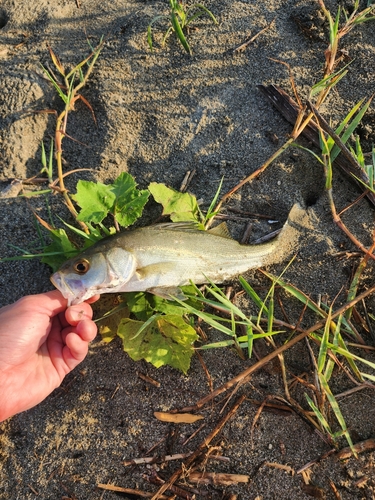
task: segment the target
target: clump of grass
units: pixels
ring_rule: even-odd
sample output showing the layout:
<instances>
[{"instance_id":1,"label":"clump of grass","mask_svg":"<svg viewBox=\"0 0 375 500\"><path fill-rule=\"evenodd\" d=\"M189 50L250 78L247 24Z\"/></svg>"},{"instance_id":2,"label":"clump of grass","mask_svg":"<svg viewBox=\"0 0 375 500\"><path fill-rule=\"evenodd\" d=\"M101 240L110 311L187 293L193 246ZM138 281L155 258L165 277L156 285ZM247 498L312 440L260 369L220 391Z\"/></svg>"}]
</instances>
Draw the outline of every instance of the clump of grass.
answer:
<instances>
[{"instance_id":1,"label":"clump of grass","mask_svg":"<svg viewBox=\"0 0 375 500\"><path fill-rule=\"evenodd\" d=\"M169 15L159 15L153 18L151 22L149 23L147 31L147 38L150 49L153 50L152 25L161 20L165 21L170 25L166 31L163 38L162 45L164 46L170 35L174 32L177 38L187 53L191 55L192 51L184 32L187 32L192 22L199 17L206 15L211 19L214 24L219 24L212 12L203 5L199 3L195 3L188 7L178 0L169 0L170 6Z\"/></svg>"},{"instance_id":2,"label":"clump of grass","mask_svg":"<svg viewBox=\"0 0 375 500\"><path fill-rule=\"evenodd\" d=\"M210 327L224 334L226 339L202 345L197 349L214 349L228 347L235 349L242 358L252 357L255 342L262 338L273 347L275 355L279 357L286 398L292 408L314 427L325 434L329 442L337 447L341 436L346 439L354 454L356 454L350 434L338 402L338 397L333 394L330 383L335 368L343 371L358 388L373 388L375 364L353 353L353 346L367 349L366 345L350 319L350 311L369 294L374 292L374 287L358 296L349 293L346 302L341 306L334 309L334 305L318 304L295 286L287 283L280 277L276 277L268 273L263 273L272 281L265 298L261 298L252 286L241 276L240 282L250 301L257 312L249 316L243 311L218 287L212 283L205 285L204 290L194 287L195 296L187 294L195 303L188 303L178 300L174 300L190 315L194 315ZM284 362L283 353L303 338L308 338L320 348L317 356L309 346L315 369L314 383L309 383L298 376L294 379L306 387L306 399L312 411L307 411L290 396L290 388L296 382L291 382ZM274 304L276 287L283 290L288 296L288 300L296 299L302 306L302 312L297 322L293 324L276 316ZM246 380L251 373L271 360L270 354L214 392L212 398ZM302 321L307 309L319 318L314 326L307 329L303 328ZM279 348L276 342L282 333L283 339ZM206 403L212 397L207 397L196 404ZM358 366L362 365L366 366L371 370L363 370ZM337 431L332 430L337 423L341 428ZM335 418L336 423L332 420L331 411ZM200 303L204 308L196 307ZM356 310L357 318L360 313Z\"/></svg>"}]
</instances>

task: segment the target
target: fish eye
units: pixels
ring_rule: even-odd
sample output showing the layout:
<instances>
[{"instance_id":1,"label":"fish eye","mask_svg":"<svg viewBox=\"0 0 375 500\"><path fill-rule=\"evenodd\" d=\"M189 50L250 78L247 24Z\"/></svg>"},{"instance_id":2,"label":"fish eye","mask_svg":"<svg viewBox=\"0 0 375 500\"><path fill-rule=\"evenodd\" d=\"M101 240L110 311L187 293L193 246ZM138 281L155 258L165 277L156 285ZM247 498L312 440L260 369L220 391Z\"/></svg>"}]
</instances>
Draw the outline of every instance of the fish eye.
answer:
<instances>
[{"instance_id":1,"label":"fish eye","mask_svg":"<svg viewBox=\"0 0 375 500\"><path fill-rule=\"evenodd\" d=\"M86 273L90 268L90 263L85 259L79 259L81 260L77 260L74 264L74 270L76 273L81 275Z\"/></svg>"}]
</instances>

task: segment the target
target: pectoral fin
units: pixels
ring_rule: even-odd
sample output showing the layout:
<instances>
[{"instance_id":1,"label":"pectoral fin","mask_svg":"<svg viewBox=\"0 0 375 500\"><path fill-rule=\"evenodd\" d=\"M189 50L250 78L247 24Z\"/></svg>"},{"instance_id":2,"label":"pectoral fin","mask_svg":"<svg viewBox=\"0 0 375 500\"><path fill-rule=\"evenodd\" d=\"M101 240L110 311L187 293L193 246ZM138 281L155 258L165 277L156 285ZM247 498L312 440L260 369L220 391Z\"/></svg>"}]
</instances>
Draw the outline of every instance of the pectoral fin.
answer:
<instances>
[{"instance_id":1,"label":"pectoral fin","mask_svg":"<svg viewBox=\"0 0 375 500\"><path fill-rule=\"evenodd\" d=\"M160 297L169 300L173 300L171 299L176 298L183 301L188 299L187 298L186 296L183 292L180 287L174 286L168 286L163 287L153 287L146 290L148 292Z\"/></svg>"}]
</instances>

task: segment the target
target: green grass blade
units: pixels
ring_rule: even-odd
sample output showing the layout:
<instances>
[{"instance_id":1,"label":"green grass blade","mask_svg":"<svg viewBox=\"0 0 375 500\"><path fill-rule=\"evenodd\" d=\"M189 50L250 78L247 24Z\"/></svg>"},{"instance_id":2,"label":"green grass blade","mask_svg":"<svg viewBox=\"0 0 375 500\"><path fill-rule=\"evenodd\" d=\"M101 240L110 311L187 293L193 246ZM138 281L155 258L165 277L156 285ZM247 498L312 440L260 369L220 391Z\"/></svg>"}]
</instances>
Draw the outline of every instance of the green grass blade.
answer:
<instances>
[{"instance_id":1,"label":"green grass blade","mask_svg":"<svg viewBox=\"0 0 375 500\"><path fill-rule=\"evenodd\" d=\"M193 19L194 18L204 14L204 13L208 15L210 17L214 24L218 25L218 22L216 18L210 10L206 8L203 4L199 3L195 3L187 9L186 14L187 16L189 12L189 11L195 8L198 8L202 10L198 13L198 16L192 16L185 24L189 24Z\"/></svg>"},{"instance_id":2,"label":"green grass blade","mask_svg":"<svg viewBox=\"0 0 375 500\"><path fill-rule=\"evenodd\" d=\"M54 150L54 139L52 138L51 137L50 150L48 165L47 174L49 182L52 183L53 181L53 170Z\"/></svg>"},{"instance_id":3,"label":"green grass blade","mask_svg":"<svg viewBox=\"0 0 375 500\"><path fill-rule=\"evenodd\" d=\"M374 186L370 186L370 184L365 182L361 179L353 174L351 174L356 180L370 191L373 193L375 193L375 188Z\"/></svg>"},{"instance_id":4,"label":"green grass blade","mask_svg":"<svg viewBox=\"0 0 375 500\"><path fill-rule=\"evenodd\" d=\"M294 296L295 298L308 307L321 317L327 317L327 313L326 313L311 299L301 291L292 285L288 284L279 278L274 276L271 274L264 271L262 272L269 278L274 281L280 286L287 292Z\"/></svg>"},{"instance_id":5,"label":"green grass blade","mask_svg":"<svg viewBox=\"0 0 375 500\"><path fill-rule=\"evenodd\" d=\"M29 198L36 196L40 196L39 195L51 193L52 190L50 189L45 189L47 190L43 190L26 192L23 193L18 195L18 197L22 197Z\"/></svg>"},{"instance_id":6,"label":"green grass blade","mask_svg":"<svg viewBox=\"0 0 375 500\"><path fill-rule=\"evenodd\" d=\"M322 428L333 438L333 434L329 425L327 421L323 415L312 400L306 393L305 396L309 405L313 411L319 422Z\"/></svg>"},{"instance_id":7,"label":"green grass blade","mask_svg":"<svg viewBox=\"0 0 375 500\"><path fill-rule=\"evenodd\" d=\"M324 374L326 380L329 381L332 375L335 364L334 360L330 358L328 358ZM343 316L341 314L338 319L333 337L333 344L337 346L339 341L338 339L340 334L341 325ZM327 337L326 343L326 347L328 350L328 346L327 343L329 339L329 337ZM328 321L326 324L327 325Z\"/></svg>"},{"instance_id":8,"label":"green grass blade","mask_svg":"<svg viewBox=\"0 0 375 500\"><path fill-rule=\"evenodd\" d=\"M324 165L324 163L319 155L314 152L310 149L302 146L301 145L296 143L292 143L291 145L292 147L296 147L300 149L304 150L310 153L317 161L323 165Z\"/></svg>"},{"instance_id":9,"label":"green grass blade","mask_svg":"<svg viewBox=\"0 0 375 500\"><path fill-rule=\"evenodd\" d=\"M362 105L364 101L363 99L353 106L339 125L335 130L336 134L340 135L346 126L347 126L351 119L354 115L359 110Z\"/></svg>"},{"instance_id":10,"label":"green grass blade","mask_svg":"<svg viewBox=\"0 0 375 500\"><path fill-rule=\"evenodd\" d=\"M331 40L331 44L333 47L338 37L339 23L340 19L341 9L339 5L335 21L332 26L332 31L330 32Z\"/></svg>"},{"instance_id":11,"label":"green grass blade","mask_svg":"<svg viewBox=\"0 0 375 500\"><path fill-rule=\"evenodd\" d=\"M214 207L215 207L222 188L222 185L224 180L224 176L223 176L216 191L214 198L212 200L208 209L205 217L203 217L203 224L206 225L208 221L209 220L213 218L217 213L218 212L214 212Z\"/></svg>"},{"instance_id":12,"label":"green grass blade","mask_svg":"<svg viewBox=\"0 0 375 500\"><path fill-rule=\"evenodd\" d=\"M355 361L347 347L340 333L339 332L337 339L337 344L338 345L334 344L337 348L337 346L347 353L347 355L345 356L348 363L353 373L357 378L358 380L362 382L363 380L361 374L361 373L355 362ZM343 323L345 320L345 318L343 318ZM361 358L358 359L361 360Z\"/></svg>"},{"instance_id":13,"label":"green grass blade","mask_svg":"<svg viewBox=\"0 0 375 500\"><path fill-rule=\"evenodd\" d=\"M29 259L38 258L42 258L48 256L64 255L70 253L75 253L73 252L64 252L60 251L62 252L47 252L35 254L29 254L31 253L24 254L20 256L8 257L0 258L0 262L8 262Z\"/></svg>"},{"instance_id":14,"label":"green grass blade","mask_svg":"<svg viewBox=\"0 0 375 500\"><path fill-rule=\"evenodd\" d=\"M152 37L151 24L149 24L147 30L147 40L150 50L153 51L153 44Z\"/></svg>"},{"instance_id":15,"label":"green grass blade","mask_svg":"<svg viewBox=\"0 0 375 500\"><path fill-rule=\"evenodd\" d=\"M249 360L252 356L252 353L254 338L253 330L251 325L248 325L246 331L247 329L247 344L248 356ZM240 339L237 340L240 341Z\"/></svg>"},{"instance_id":16,"label":"green grass blade","mask_svg":"<svg viewBox=\"0 0 375 500\"><path fill-rule=\"evenodd\" d=\"M173 301L174 300L186 309L189 313L194 315L200 318L212 327L223 333L232 337L236 336L234 332L217 321L213 316L209 314L199 310L182 301L175 297L173 297Z\"/></svg>"},{"instance_id":17,"label":"green grass blade","mask_svg":"<svg viewBox=\"0 0 375 500\"><path fill-rule=\"evenodd\" d=\"M241 285L245 291L258 308L265 311L266 314L268 314L268 309L266 305L261 299L259 296L247 281L241 276L239 278Z\"/></svg>"},{"instance_id":18,"label":"green grass blade","mask_svg":"<svg viewBox=\"0 0 375 500\"><path fill-rule=\"evenodd\" d=\"M173 27L171 27L173 26L169 27L166 31L162 41L162 46L164 46L168 38L173 31Z\"/></svg>"},{"instance_id":19,"label":"green grass blade","mask_svg":"<svg viewBox=\"0 0 375 500\"><path fill-rule=\"evenodd\" d=\"M345 68L349 65L347 65L339 71L326 77L316 84L311 87L310 94L310 99L324 90L333 87L346 75L347 71Z\"/></svg>"},{"instance_id":20,"label":"green grass blade","mask_svg":"<svg viewBox=\"0 0 375 500\"><path fill-rule=\"evenodd\" d=\"M191 55L192 53L191 49L186 39L176 15L173 11L171 14L171 22L176 35L180 41L186 52Z\"/></svg>"},{"instance_id":21,"label":"green grass blade","mask_svg":"<svg viewBox=\"0 0 375 500\"><path fill-rule=\"evenodd\" d=\"M270 290L269 306L268 310L267 319L267 333L271 333L273 329L274 313L274 286L272 286Z\"/></svg>"},{"instance_id":22,"label":"green grass blade","mask_svg":"<svg viewBox=\"0 0 375 500\"><path fill-rule=\"evenodd\" d=\"M103 47L103 41L101 41L97 47L92 53L73 68L66 77L67 80L71 79L70 78L75 76L76 72L79 72L84 65L88 64L88 72L91 71L96 62L97 58L98 58Z\"/></svg>"},{"instance_id":23,"label":"green grass blade","mask_svg":"<svg viewBox=\"0 0 375 500\"><path fill-rule=\"evenodd\" d=\"M227 308L230 313L235 315L246 321L248 320L248 318L246 314L245 314L236 306L220 291L217 286L212 284L211 287L207 287L207 291L212 295L222 304L227 307Z\"/></svg>"},{"instance_id":24,"label":"green grass blade","mask_svg":"<svg viewBox=\"0 0 375 500\"><path fill-rule=\"evenodd\" d=\"M358 110L362 105L363 104L363 100L361 100L355 105L353 107L347 114L335 130L336 134L339 136L347 125L351 119ZM328 137L327 142L329 146L331 152L335 145L335 143L332 137ZM331 157L333 162L334 158Z\"/></svg>"},{"instance_id":25,"label":"green grass blade","mask_svg":"<svg viewBox=\"0 0 375 500\"><path fill-rule=\"evenodd\" d=\"M224 340L226 341L221 341L215 342L208 344L203 345L196 348L198 350L208 350L212 349L228 347L236 345L234 340Z\"/></svg>"},{"instance_id":26,"label":"green grass blade","mask_svg":"<svg viewBox=\"0 0 375 500\"><path fill-rule=\"evenodd\" d=\"M318 375L321 386L325 393L336 418L340 425L342 429L344 435L354 455L357 456L356 452L353 446L353 442L352 441L349 433L347 429L346 423L338 404L323 374L319 373Z\"/></svg>"},{"instance_id":27,"label":"green grass blade","mask_svg":"<svg viewBox=\"0 0 375 500\"><path fill-rule=\"evenodd\" d=\"M71 225L58 216L58 217L62 223L74 233L84 239L94 242L98 241L97 240L94 236L83 231L76 227Z\"/></svg>"},{"instance_id":28,"label":"green grass blade","mask_svg":"<svg viewBox=\"0 0 375 500\"><path fill-rule=\"evenodd\" d=\"M375 363L372 363L372 362L354 354L348 350L345 344L342 345L339 337L339 346L336 346L332 344L328 344L329 348L335 353L339 354L345 357L349 363L351 360L355 360L367 365L368 366L375 370ZM351 366L353 370L354 371L355 370L356 375L357 373L359 374L358 379L362 380L360 373L361 373L356 366L355 364L353 369L352 364Z\"/></svg>"},{"instance_id":29,"label":"green grass blade","mask_svg":"<svg viewBox=\"0 0 375 500\"><path fill-rule=\"evenodd\" d=\"M139 336L147 327L157 319L163 315L158 313L151 316L151 317L146 320L138 330L135 335L130 339L133 340Z\"/></svg>"},{"instance_id":30,"label":"green grass blade","mask_svg":"<svg viewBox=\"0 0 375 500\"><path fill-rule=\"evenodd\" d=\"M44 144L44 143L42 140L41 145L41 161L43 168L41 172L47 171L47 162L45 149Z\"/></svg>"},{"instance_id":31,"label":"green grass blade","mask_svg":"<svg viewBox=\"0 0 375 500\"><path fill-rule=\"evenodd\" d=\"M331 316L331 310L330 308L327 318L324 329L324 332L321 340L317 364L317 369L319 374L323 372L324 367L326 363L327 354L328 348L328 343L330 330Z\"/></svg>"},{"instance_id":32,"label":"green grass blade","mask_svg":"<svg viewBox=\"0 0 375 500\"><path fill-rule=\"evenodd\" d=\"M63 93L65 92L63 92L58 84L46 68L45 69L43 65L41 65L43 71L47 77L54 87L58 94L65 104L66 104L68 100L68 96Z\"/></svg>"},{"instance_id":33,"label":"green grass blade","mask_svg":"<svg viewBox=\"0 0 375 500\"><path fill-rule=\"evenodd\" d=\"M365 164L365 160L360 142L359 136L357 135L355 139L355 156L358 162L364 170Z\"/></svg>"},{"instance_id":34,"label":"green grass blade","mask_svg":"<svg viewBox=\"0 0 375 500\"><path fill-rule=\"evenodd\" d=\"M360 109L358 108L362 105L363 101L361 101L356 105L352 109L344 120L336 130L336 133L340 134L345 125L348 124L349 120L358 109L359 110L357 114L350 123L347 127L345 131L340 138L344 144L346 143L354 131L361 121L363 117L370 105L372 101L372 96ZM331 156L331 161L333 162L340 152L340 148L336 144L332 147Z\"/></svg>"},{"instance_id":35,"label":"green grass blade","mask_svg":"<svg viewBox=\"0 0 375 500\"><path fill-rule=\"evenodd\" d=\"M41 225L39 224L38 220L35 215L36 214L32 214L34 215L33 220L34 226L38 236L38 238L40 242L40 248L44 248L46 245L45 239L43 233L41 229Z\"/></svg>"}]
</instances>

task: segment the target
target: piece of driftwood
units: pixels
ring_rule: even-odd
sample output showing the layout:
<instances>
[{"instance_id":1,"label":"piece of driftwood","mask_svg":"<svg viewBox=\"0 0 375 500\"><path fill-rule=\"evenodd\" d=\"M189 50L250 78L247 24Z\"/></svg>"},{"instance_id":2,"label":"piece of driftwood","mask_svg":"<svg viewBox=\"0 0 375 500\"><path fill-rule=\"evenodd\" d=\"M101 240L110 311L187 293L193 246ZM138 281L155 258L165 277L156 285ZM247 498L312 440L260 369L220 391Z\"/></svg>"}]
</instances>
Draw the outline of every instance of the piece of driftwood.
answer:
<instances>
[{"instance_id":1,"label":"piece of driftwood","mask_svg":"<svg viewBox=\"0 0 375 500\"><path fill-rule=\"evenodd\" d=\"M362 184L355 177L368 184L369 180L364 171L353 156L343 144L334 132L322 118L319 114L320 125L333 139L342 152L337 157L333 164L338 167L348 176L350 180L355 182L359 188L366 196L375 208L375 195ZM301 107L283 90L279 87L274 85L265 86L260 84L258 87L261 91L272 103L284 118L290 123L294 125ZM319 131L319 127L314 119L310 121L303 131L301 135L311 142L312 144L320 149Z\"/></svg>"}]
</instances>

